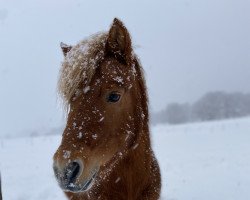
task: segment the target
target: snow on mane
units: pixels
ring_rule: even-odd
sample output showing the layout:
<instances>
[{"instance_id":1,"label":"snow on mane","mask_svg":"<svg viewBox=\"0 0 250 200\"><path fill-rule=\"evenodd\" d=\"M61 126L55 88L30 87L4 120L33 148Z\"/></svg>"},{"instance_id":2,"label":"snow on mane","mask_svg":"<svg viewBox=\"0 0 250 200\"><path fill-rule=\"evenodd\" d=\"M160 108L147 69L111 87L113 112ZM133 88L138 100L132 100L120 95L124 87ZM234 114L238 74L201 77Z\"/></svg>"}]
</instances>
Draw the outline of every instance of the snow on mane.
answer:
<instances>
[{"instance_id":1,"label":"snow on mane","mask_svg":"<svg viewBox=\"0 0 250 200\"><path fill-rule=\"evenodd\" d=\"M107 38L107 33L103 32L92 35L88 38L81 41L68 52L62 64L59 76L58 85L58 92L64 103L66 107L70 104L70 100L72 99L73 95L77 93L80 84L83 84L83 87L86 87L89 83L94 75L99 62L104 58L105 46Z\"/></svg>"}]
</instances>

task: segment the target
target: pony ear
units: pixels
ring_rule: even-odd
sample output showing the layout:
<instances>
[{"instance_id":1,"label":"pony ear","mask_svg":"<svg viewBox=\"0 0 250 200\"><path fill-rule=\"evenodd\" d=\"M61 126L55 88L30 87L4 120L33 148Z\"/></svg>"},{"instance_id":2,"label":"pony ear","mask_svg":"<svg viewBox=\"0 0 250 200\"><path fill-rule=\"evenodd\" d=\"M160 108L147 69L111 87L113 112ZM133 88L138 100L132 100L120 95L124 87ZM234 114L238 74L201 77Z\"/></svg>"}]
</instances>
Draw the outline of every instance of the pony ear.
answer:
<instances>
[{"instance_id":1,"label":"pony ear","mask_svg":"<svg viewBox=\"0 0 250 200\"><path fill-rule=\"evenodd\" d=\"M127 29L124 25L119 19L115 18L113 21L113 23L109 31L107 40L106 47L107 54L110 54L114 56L118 59L122 59L122 61L125 61L127 65L128 64L131 63L132 57L132 48L131 39L129 33Z\"/></svg>"},{"instance_id":2,"label":"pony ear","mask_svg":"<svg viewBox=\"0 0 250 200\"><path fill-rule=\"evenodd\" d=\"M61 41L60 46L64 55L65 56L66 56L68 52L72 49L72 46L66 44L62 42Z\"/></svg>"}]
</instances>

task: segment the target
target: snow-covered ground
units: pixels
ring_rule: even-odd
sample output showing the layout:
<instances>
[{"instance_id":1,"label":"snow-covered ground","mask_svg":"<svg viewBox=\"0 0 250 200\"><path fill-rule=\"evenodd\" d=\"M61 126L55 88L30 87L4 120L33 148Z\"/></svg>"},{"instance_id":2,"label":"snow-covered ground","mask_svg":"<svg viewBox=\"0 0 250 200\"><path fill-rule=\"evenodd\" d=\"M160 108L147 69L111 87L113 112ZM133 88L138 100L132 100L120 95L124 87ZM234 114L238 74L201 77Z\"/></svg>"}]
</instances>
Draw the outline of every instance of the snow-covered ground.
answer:
<instances>
[{"instance_id":1,"label":"snow-covered ground","mask_svg":"<svg viewBox=\"0 0 250 200\"><path fill-rule=\"evenodd\" d=\"M163 182L162 195L162 200L250 200L250 118L243 118L243 119L191 124L175 126L159 125L152 128L152 132L153 146L160 164ZM0 165L3 182L3 196L4 200L62 200L66 198L58 187L53 175L52 168L52 156L60 142L60 136L56 135L48 136L44 136L2 139L0 141Z\"/></svg>"}]
</instances>

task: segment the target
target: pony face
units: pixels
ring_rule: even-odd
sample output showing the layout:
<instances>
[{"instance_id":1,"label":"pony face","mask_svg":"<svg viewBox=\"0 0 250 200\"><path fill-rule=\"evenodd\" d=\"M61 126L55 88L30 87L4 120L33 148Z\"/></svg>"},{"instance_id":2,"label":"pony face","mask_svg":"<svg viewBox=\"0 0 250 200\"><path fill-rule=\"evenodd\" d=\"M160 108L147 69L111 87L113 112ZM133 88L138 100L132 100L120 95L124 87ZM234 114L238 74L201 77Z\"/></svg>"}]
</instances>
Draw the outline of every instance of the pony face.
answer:
<instances>
[{"instance_id":1,"label":"pony face","mask_svg":"<svg viewBox=\"0 0 250 200\"><path fill-rule=\"evenodd\" d=\"M132 52L130 37L127 30L119 20L115 19L105 41L104 48L98 51L103 51L103 55L95 68L94 73L89 73L93 76L87 81L82 75L82 80L78 83L73 94L69 96L68 100L70 107L68 114L67 123L63 136L61 144L54 156L54 169L56 177L62 189L67 192L83 192L87 191L103 179L105 179L107 174L116 161L132 146L136 135L134 135L136 127L136 123L139 123L138 115L142 115L140 104L141 100L140 85L137 79L138 67L136 60ZM62 46L65 56L74 49L68 46ZM83 55L77 55L77 58L85 56Z\"/></svg>"}]
</instances>

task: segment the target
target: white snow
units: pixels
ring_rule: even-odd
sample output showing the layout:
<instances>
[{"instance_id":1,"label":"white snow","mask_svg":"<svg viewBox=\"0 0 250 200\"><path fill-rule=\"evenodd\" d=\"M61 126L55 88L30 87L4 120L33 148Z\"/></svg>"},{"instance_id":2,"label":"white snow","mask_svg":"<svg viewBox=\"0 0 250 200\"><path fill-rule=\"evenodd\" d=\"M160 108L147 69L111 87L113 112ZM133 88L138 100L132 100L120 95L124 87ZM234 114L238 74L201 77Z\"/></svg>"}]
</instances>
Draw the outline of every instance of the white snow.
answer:
<instances>
[{"instance_id":1,"label":"white snow","mask_svg":"<svg viewBox=\"0 0 250 200\"><path fill-rule=\"evenodd\" d=\"M97 134L93 134L92 137L93 139L97 139L98 135Z\"/></svg>"},{"instance_id":2,"label":"white snow","mask_svg":"<svg viewBox=\"0 0 250 200\"><path fill-rule=\"evenodd\" d=\"M122 77L120 76L118 76L113 79L119 83L124 83L124 81Z\"/></svg>"},{"instance_id":3,"label":"white snow","mask_svg":"<svg viewBox=\"0 0 250 200\"><path fill-rule=\"evenodd\" d=\"M215 122L200 123L176 126L158 126L153 129L154 134L153 141L156 155L160 164L163 181L163 188L162 199L173 200L250 200L250 118L243 119Z\"/></svg>"},{"instance_id":4,"label":"white snow","mask_svg":"<svg viewBox=\"0 0 250 200\"><path fill-rule=\"evenodd\" d=\"M60 42L60 47L63 48L70 48L71 46L66 44L62 42Z\"/></svg>"},{"instance_id":5,"label":"white snow","mask_svg":"<svg viewBox=\"0 0 250 200\"><path fill-rule=\"evenodd\" d=\"M116 183L118 183L119 182L121 178L119 177L118 177L115 182Z\"/></svg>"},{"instance_id":6,"label":"white snow","mask_svg":"<svg viewBox=\"0 0 250 200\"><path fill-rule=\"evenodd\" d=\"M83 90L84 94L85 94L90 90L90 86L86 86Z\"/></svg>"},{"instance_id":7,"label":"white snow","mask_svg":"<svg viewBox=\"0 0 250 200\"><path fill-rule=\"evenodd\" d=\"M66 159L70 158L71 152L72 151L64 150L63 151L64 154L63 155L64 159Z\"/></svg>"},{"instance_id":8,"label":"white snow","mask_svg":"<svg viewBox=\"0 0 250 200\"><path fill-rule=\"evenodd\" d=\"M104 120L104 117L103 117L98 121L100 122Z\"/></svg>"},{"instance_id":9,"label":"white snow","mask_svg":"<svg viewBox=\"0 0 250 200\"><path fill-rule=\"evenodd\" d=\"M80 139L81 139L83 135L82 132L79 132L77 137Z\"/></svg>"},{"instance_id":10,"label":"white snow","mask_svg":"<svg viewBox=\"0 0 250 200\"><path fill-rule=\"evenodd\" d=\"M138 146L140 144L136 143L132 148L135 150Z\"/></svg>"},{"instance_id":11,"label":"white snow","mask_svg":"<svg viewBox=\"0 0 250 200\"><path fill-rule=\"evenodd\" d=\"M176 126L160 125L152 128L153 148L160 164L162 176L162 195L161 200L250 200L250 118L242 118L244 119L182 125ZM17 138L5 138L0 140L0 167L2 176L3 196L4 200L61 200L66 199L57 184L53 174L52 165L52 158L54 153L59 145L61 140L61 136L57 135L46 136Z\"/></svg>"}]
</instances>

